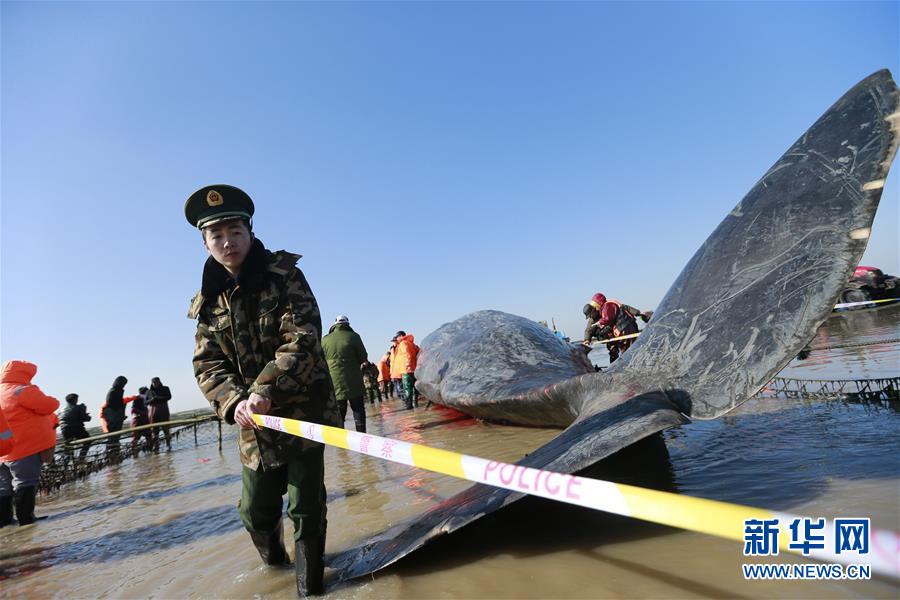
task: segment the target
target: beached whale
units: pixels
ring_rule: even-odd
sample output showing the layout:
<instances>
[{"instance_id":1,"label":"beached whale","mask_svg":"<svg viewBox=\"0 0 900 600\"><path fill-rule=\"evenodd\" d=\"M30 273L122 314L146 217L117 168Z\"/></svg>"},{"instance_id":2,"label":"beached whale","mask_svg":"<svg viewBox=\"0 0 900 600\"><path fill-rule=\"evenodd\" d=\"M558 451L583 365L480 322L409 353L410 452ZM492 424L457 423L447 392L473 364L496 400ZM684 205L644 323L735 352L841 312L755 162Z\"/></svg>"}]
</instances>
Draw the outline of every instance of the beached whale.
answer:
<instances>
[{"instance_id":1,"label":"beached whale","mask_svg":"<svg viewBox=\"0 0 900 600\"><path fill-rule=\"evenodd\" d=\"M567 473L576 472L649 435L693 419L715 419L750 398L805 346L828 316L865 249L885 179L898 144L898 91L888 71L879 71L852 88L803 134L724 219L686 266L655 311L653 319L634 345L605 372L595 374L581 353L543 327L524 318L495 311L475 312L443 326L424 339L416 375L422 392L432 400L482 418L520 424L566 427L559 435L517 464ZM341 580L362 576L392 563L439 535L449 533L520 498L521 494L476 484L413 519L386 530L361 545L329 557Z\"/></svg>"}]
</instances>

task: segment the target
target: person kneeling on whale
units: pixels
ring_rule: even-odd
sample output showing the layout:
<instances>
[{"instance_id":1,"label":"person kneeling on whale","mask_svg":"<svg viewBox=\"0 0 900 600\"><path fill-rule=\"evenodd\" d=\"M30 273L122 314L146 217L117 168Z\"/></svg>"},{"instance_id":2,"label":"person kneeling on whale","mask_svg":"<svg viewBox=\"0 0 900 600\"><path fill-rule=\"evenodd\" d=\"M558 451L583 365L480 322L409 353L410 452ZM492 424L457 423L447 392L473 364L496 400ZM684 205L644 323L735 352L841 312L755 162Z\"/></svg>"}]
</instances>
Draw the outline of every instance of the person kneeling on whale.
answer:
<instances>
[{"instance_id":1,"label":"person kneeling on whale","mask_svg":"<svg viewBox=\"0 0 900 600\"><path fill-rule=\"evenodd\" d=\"M269 252L252 232L253 202L244 191L229 185L212 185L197 190L185 203L185 215L190 224L200 230L204 246L210 255L205 264L200 292L193 299L188 317L197 320L193 366L199 387L221 420L239 425L239 446L242 465L242 491L237 511L263 561L268 565L290 564L283 542L283 494L288 493L287 513L294 526L296 588L300 597L323 593L324 553L326 534L326 492L324 482L324 445L257 425L252 415L270 415L334 426L341 425L338 409L321 344L321 320L317 302L302 272L295 266L300 256L283 251Z\"/></svg>"},{"instance_id":2,"label":"person kneeling on whale","mask_svg":"<svg viewBox=\"0 0 900 600\"><path fill-rule=\"evenodd\" d=\"M615 300L607 300L604 294L597 292L583 308L583 312L588 321L584 336L584 344L589 345L593 339L602 340L611 337L618 337L638 333L636 318L640 317L644 322L648 322L652 315L651 311L642 312L638 309ZM635 338L631 338L607 343L610 363L614 362L618 357L630 347Z\"/></svg>"}]
</instances>

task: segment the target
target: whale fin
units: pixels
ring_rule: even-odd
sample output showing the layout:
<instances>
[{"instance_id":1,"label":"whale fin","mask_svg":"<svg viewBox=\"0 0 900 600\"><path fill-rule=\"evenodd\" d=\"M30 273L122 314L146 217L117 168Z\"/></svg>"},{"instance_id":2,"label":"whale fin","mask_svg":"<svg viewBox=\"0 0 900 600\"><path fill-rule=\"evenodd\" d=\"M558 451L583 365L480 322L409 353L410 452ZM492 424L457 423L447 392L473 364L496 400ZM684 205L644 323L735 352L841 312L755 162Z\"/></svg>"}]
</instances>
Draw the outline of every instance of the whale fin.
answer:
<instances>
[{"instance_id":1,"label":"whale fin","mask_svg":"<svg viewBox=\"0 0 900 600\"><path fill-rule=\"evenodd\" d=\"M828 316L864 252L885 180L900 138L897 87L886 69L865 78L845 94L811 126L750 190L694 255L670 289L641 336L613 367L637 372L658 387L684 389L690 416L701 420L719 417L756 393L801 350Z\"/></svg>"},{"instance_id":2,"label":"whale fin","mask_svg":"<svg viewBox=\"0 0 900 600\"><path fill-rule=\"evenodd\" d=\"M572 473L591 466L598 460L661 430L683 423L687 420L663 393L641 394L624 402L615 403L607 409L575 423L557 437L516 463L524 466L564 473ZM384 568L417 549L436 536L450 533L521 498L523 494L480 484L476 484L433 507L410 521L398 524L362 544L327 557L329 567L336 569L341 580L356 578Z\"/></svg>"},{"instance_id":3,"label":"whale fin","mask_svg":"<svg viewBox=\"0 0 900 600\"><path fill-rule=\"evenodd\" d=\"M526 419L545 419L547 406L568 429L517 464L567 473L576 472L653 433L686 422L687 418L717 418L752 396L804 346L828 316L844 285L863 254L887 173L898 145L898 90L887 71L880 71L860 82L825 113L761 179L704 243L672 286L637 342L604 374L577 374L581 366L531 333L517 337L517 354L543 348L560 357L559 368L546 372L544 386L523 391L510 381L483 381L518 373L510 364L527 367L540 353L522 360L480 361L479 355L456 367L447 361L433 361L437 374L429 377L448 404L481 417L516 422L516 411L524 411ZM330 563L343 579L357 577L389 565L436 536L453 531L520 498L521 494L475 485L408 522L388 530L361 546L333 555ZM442 349L431 356L459 356L453 339L463 340L471 355L483 342L514 328L479 329L464 317L458 325L447 324ZM512 324L506 316L490 313L481 317ZM429 358L428 337L423 343L422 361ZM487 348L499 347L496 339Z\"/></svg>"}]
</instances>

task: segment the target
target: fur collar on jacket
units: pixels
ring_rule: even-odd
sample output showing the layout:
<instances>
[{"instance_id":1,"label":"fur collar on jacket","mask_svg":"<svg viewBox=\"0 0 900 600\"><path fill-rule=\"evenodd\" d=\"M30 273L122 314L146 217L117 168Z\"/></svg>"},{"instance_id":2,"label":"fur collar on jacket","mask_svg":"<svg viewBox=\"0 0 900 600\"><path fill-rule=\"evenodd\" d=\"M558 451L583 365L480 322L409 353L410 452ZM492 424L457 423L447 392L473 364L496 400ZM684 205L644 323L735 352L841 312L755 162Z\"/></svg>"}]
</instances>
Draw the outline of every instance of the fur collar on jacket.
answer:
<instances>
[{"instance_id":1,"label":"fur collar on jacket","mask_svg":"<svg viewBox=\"0 0 900 600\"><path fill-rule=\"evenodd\" d=\"M224 266L219 263L211 256L206 261L203 272L201 291L203 298L213 298L230 289L236 284L247 290L256 291L261 290L267 282L268 274L269 253L258 238L253 241L236 280L231 275Z\"/></svg>"}]
</instances>

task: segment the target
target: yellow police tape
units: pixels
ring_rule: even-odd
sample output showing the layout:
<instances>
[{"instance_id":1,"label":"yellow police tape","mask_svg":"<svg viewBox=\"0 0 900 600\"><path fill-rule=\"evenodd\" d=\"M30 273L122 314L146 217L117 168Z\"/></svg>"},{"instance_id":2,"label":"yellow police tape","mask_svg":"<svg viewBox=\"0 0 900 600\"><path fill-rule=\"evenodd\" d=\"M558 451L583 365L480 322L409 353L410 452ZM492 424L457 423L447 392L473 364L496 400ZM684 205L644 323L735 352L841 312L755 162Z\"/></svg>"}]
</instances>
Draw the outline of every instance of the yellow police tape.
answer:
<instances>
[{"instance_id":1,"label":"yellow police tape","mask_svg":"<svg viewBox=\"0 0 900 600\"><path fill-rule=\"evenodd\" d=\"M590 344L596 344L596 345L609 343L611 342L629 339L635 338L639 336L640 332L632 334L605 339L593 342L590 342Z\"/></svg>"},{"instance_id":2,"label":"yellow police tape","mask_svg":"<svg viewBox=\"0 0 900 600\"><path fill-rule=\"evenodd\" d=\"M762 527L764 521L777 526L778 550L799 554L802 550L792 548L789 525L800 516L581 477L490 460L425 446L318 424L272 416L254 414L253 419L258 425L319 442L375 457L521 493L533 495L666 525L748 543L748 527ZM825 562L870 565L873 572L900 579L900 534L889 530L872 530L867 554L846 550L838 551L834 541L838 538L832 521L826 519L824 528L817 533L825 541L824 548L811 548L806 556ZM756 523L744 523L752 518Z\"/></svg>"},{"instance_id":3,"label":"yellow police tape","mask_svg":"<svg viewBox=\"0 0 900 600\"><path fill-rule=\"evenodd\" d=\"M839 303L834 306L835 309L849 307L854 306L858 306L870 304L876 304L888 302L896 302L900 301L900 299L896 298L887 298L889 299L884 299L865 301L861 301L845 303Z\"/></svg>"}]
</instances>

